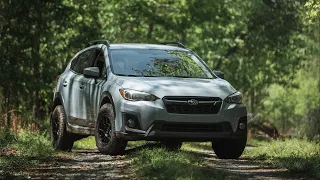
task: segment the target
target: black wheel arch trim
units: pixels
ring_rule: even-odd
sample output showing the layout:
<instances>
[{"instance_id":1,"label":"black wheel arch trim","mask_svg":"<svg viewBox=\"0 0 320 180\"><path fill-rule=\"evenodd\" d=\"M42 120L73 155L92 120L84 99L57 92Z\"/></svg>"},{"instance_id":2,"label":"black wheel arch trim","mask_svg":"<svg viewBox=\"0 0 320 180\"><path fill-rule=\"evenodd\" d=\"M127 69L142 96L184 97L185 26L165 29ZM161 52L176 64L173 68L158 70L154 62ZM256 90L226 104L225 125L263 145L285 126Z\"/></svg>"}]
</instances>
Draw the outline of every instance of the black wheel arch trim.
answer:
<instances>
[{"instance_id":1,"label":"black wheel arch trim","mask_svg":"<svg viewBox=\"0 0 320 180\"><path fill-rule=\"evenodd\" d=\"M114 112L114 116L116 117L116 113L115 108L114 101L113 97L110 92L106 91L102 93L101 98L99 105L99 108L101 108L104 104L108 102L112 104ZM105 100L108 99L107 101Z\"/></svg>"},{"instance_id":2,"label":"black wheel arch trim","mask_svg":"<svg viewBox=\"0 0 320 180\"><path fill-rule=\"evenodd\" d=\"M53 103L51 108L52 112L57 105L61 105L64 106L64 102L62 97L60 93L59 92L55 92L54 97Z\"/></svg>"}]
</instances>

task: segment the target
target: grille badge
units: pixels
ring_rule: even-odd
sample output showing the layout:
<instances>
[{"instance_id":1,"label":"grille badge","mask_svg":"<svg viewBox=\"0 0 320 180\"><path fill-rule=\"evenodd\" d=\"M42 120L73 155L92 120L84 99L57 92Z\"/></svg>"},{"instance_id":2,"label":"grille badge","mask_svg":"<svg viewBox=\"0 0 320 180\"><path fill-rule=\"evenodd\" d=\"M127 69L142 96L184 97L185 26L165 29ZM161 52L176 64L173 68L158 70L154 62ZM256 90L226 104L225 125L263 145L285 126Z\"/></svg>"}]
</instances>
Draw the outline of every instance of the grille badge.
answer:
<instances>
[{"instance_id":1,"label":"grille badge","mask_svg":"<svg viewBox=\"0 0 320 180\"><path fill-rule=\"evenodd\" d=\"M189 105L198 105L199 101L198 103L198 100L194 99L191 99L187 101Z\"/></svg>"}]
</instances>

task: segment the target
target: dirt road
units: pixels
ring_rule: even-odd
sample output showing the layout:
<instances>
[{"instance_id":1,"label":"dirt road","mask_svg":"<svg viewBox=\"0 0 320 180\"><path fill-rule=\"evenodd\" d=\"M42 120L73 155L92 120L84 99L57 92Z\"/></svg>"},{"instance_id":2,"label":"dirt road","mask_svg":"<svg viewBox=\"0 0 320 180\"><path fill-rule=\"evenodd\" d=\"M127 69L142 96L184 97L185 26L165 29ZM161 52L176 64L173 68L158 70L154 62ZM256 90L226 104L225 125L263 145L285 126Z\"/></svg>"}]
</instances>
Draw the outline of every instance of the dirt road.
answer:
<instances>
[{"instance_id":1,"label":"dirt road","mask_svg":"<svg viewBox=\"0 0 320 180\"><path fill-rule=\"evenodd\" d=\"M137 179L130 165L131 160L128 155L120 156L114 156L102 155L96 150L75 150L72 152L59 155L53 159L40 160L40 165L34 167L30 167L25 173L30 179ZM305 179L301 177L294 177L285 169L275 169L258 160L250 160L249 158L243 157L238 160L225 160L217 159L215 155L212 151L198 151L192 153L211 162L210 168L226 170L229 174L230 171L230 179Z\"/></svg>"},{"instance_id":2,"label":"dirt road","mask_svg":"<svg viewBox=\"0 0 320 180\"><path fill-rule=\"evenodd\" d=\"M50 160L49 159L41 160L40 165L35 167L30 168L27 173L29 178L34 179L134 179L134 175L130 169L130 159L127 159L126 156L110 156L101 154L98 150L73 150L73 152L59 155L54 159Z\"/></svg>"}]
</instances>

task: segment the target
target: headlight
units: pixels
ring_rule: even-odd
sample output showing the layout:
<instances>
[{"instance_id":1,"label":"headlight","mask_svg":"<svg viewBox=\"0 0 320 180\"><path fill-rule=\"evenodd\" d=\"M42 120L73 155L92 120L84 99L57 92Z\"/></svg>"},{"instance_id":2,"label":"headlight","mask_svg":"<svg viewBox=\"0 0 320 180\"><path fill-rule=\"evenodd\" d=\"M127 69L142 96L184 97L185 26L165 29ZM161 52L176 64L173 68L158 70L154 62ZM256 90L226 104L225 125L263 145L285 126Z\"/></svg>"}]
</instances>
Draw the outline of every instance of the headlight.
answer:
<instances>
[{"instance_id":1,"label":"headlight","mask_svg":"<svg viewBox=\"0 0 320 180\"><path fill-rule=\"evenodd\" d=\"M226 102L231 103L235 103L239 104L242 103L242 94L240 92L236 92L230 95L226 98L225 99Z\"/></svg>"},{"instance_id":2,"label":"headlight","mask_svg":"<svg viewBox=\"0 0 320 180\"><path fill-rule=\"evenodd\" d=\"M134 101L154 101L160 98L157 97L157 96L147 93L139 91L128 89L121 89L119 90L122 97L127 100Z\"/></svg>"}]
</instances>

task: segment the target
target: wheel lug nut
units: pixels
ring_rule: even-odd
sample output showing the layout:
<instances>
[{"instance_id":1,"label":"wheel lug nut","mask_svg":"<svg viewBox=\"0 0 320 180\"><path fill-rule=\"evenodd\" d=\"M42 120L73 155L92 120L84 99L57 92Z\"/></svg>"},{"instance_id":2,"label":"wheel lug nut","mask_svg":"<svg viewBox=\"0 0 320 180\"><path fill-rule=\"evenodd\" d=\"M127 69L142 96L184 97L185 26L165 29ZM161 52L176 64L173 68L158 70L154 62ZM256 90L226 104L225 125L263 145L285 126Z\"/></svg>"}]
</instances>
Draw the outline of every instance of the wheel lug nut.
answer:
<instances>
[{"instance_id":1,"label":"wheel lug nut","mask_svg":"<svg viewBox=\"0 0 320 180\"><path fill-rule=\"evenodd\" d=\"M245 123L239 123L239 129L243 130L243 129L247 128L246 127Z\"/></svg>"}]
</instances>

